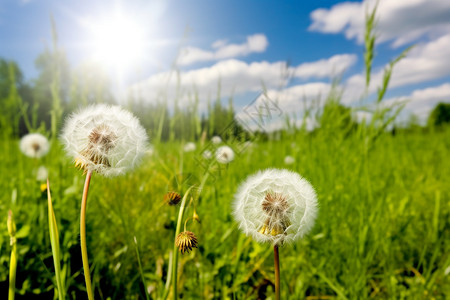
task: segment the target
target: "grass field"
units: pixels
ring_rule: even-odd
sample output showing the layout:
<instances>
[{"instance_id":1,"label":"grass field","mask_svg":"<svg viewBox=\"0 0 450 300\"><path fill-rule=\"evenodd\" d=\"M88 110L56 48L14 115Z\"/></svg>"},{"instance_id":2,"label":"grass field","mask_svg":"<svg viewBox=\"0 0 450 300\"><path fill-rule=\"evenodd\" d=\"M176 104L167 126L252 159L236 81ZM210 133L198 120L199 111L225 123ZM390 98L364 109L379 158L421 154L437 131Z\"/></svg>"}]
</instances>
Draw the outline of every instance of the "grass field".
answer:
<instances>
[{"instance_id":1,"label":"grass field","mask_svg":"<svg viewBox=\"0 0 450 300\"><path fill-rule=\"evenodd\" d=\"M240 182L257 170L272 167L294 169L311 182L317 191L320 207L318 218L313 230L305 239L280 248L282 299L445 299L450 297L450 209L448 202L450 195L450 130L385 132L372 140L364 131L349 133L331 126L314 132L284 132L279 139L257 140L243 150L240 141L229 142L236 152L236 159L227 166L214 165L202 191L196 190L200 198L186 211L186 216L193 214L194 206L202 223L189 221L187 227L198 236L199 248L180 256L179 278L180 296L186 299L273 299L273 253L270 245L260 245L241 233L231 214L233 197ZM146 288L153 300L163 294L173 244L178 208L166 205L163 200L165 192L174 190L183 193L191 186L198 187L205 173L201 163L201 150L209 143L199 141L195 152L183 153L181 142L154 144L154 152L146 156L139 168L123 177L106 179L94 174L91 186L87 213L88 249L96 299L144 299ZM1 228L0 243L0 290L5 296L8 285L10 247L6 221L9 208L14 212L17 228L17 299L53 299L55 279L48 225L46 192L41 192L35 173L39 166L44 165L48 168L54 208L59 228L65 283L69 299L86 299L79 241L79 209L84 177L65 155L58 141L53 143L49 154L40 160L29 159L18 150L18 140L3 140L0 144L0 187L2 191L0 201ZM142 283L135 246L134 237L137 241L146 287ZM288 167L283 163L286 155L294 156L296 162Z\"/></svg>"}]
</instances>

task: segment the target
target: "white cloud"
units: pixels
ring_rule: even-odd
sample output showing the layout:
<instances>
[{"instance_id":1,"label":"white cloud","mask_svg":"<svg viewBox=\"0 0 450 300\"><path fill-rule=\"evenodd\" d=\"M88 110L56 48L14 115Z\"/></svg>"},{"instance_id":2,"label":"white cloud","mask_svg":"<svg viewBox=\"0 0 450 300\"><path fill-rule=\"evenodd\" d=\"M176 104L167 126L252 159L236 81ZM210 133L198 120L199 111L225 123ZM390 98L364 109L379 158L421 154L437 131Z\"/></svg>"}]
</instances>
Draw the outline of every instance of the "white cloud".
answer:
<instances>
[{"instance_id":1,"label":"white cloud","mask_svg":"<svg viewBox=\"0 0 450 300\"><path fill-rule=\"evenodd\" d=\"M322 78L333 77L339 75L351 66L354 65L357 60L357 56L353 54L342 54L338 55L335 55L327 59L323 59L313 62L308 63L304 63L298 66L295 70L294 76L304 79L313 78Z\"/></svg>"},{"instance_id":2,"label":"white cloud","mask_svg":"<svg viewBox=\"0 0 450 300\"><path fill-rule=\"evenodd\" d=\"M238 108L236 118L242 125L251 130L259 130L270 131L282 128L286 123L286 115L290 118L291 122L300 127L302 121L305 117L305 109L317 109L319 104L323 103L323 101L328 94L331 88L331 84L320 82L314 82L312 83L302 84L293 86L279 90L275 89L269 89L266 93L261 95L253 102L243 107ZM314 118L310 117L306 119L308 129L314 128Z\"/></svg>"},{"instance_id":3,"label":"white cloud","mask_svg":"<svg viewBox=\"0 0 450 300\"><path fill-rule=\"evenodd\" d=\"M434 0L380 0L377 11L377 23L376 30L378 34L378 42L393 41L392 46L397 47L414 41L423 36L434 38L446 33L450 30L450 1ZM310 16L313 21L308 30L326 33L338 33L343 32L347 39L355 39L361 44L364 38L365 16L366 12L371 10L375 5L376 0L365 0L362 2L345 2L337 4L328 9L321 8L313 11Z\"/></svg>"},{"instance_id":4,"label":"white cloud","mask_svg":"<svg viewBox=\"0 0 450 300\"><path fill-rule=\"evenodd\" d=\"M172 71L159 73L152 76L146 80L136 84L131 88L133 95L139 95L146 99L151 100L156 99L162 92L167 91L172 94L167 95L170 97L174 95L177 90L180 96L195 92L199 96L201 100L216 95L219 83L220 85L220 92L223 97L242 94L248 92L257 92L264 88L268 90L277 89L286 85L289 74L303 79L320 78L328 78L332 76L333 72L340 73L351 65L356 61L356 55L342 54L330 57L330 58L308 63L301 64L297 66L288 67L286 63L281 61L272 63L267 61L248 63L234 59L225 60L216 63L212 66L188 71L180 71L176 73ZM296 95L304 93L304 90L296 90L296 87L292 87L287 91ZM316 85L313 83L310 85L306 85L310 91Z\"/></svg>"},{"instance_id":5,"label":"white cloud","mask_svg":"<svg viewBox=\"0 0 450 300\"><path fill-rule=\"evenodd\" d=\"M450 83L444 83L444 84L437 86L414 90L410 95L402 97L387 99L385 105L390 105L395 103L402 102L406 103L404 110L403 117L404 119L408 115L413 114L418 117L421 123L425 123L430 113L436 105L440 102L450 102Z\"/></svg>"},{"instance_id":6,"label":"white cloud","mask_svg":"<svg viewBox=\"0 0 450 300\"><path fill-rule=\"evenodd\" d=\"M198 62L211 61L232 58L241 56L245 56L251 53L257 53L264 52L268 45L268 40L264 34L256 34L247 36L246 42L241 44L230 44L225 40L219 40L214 42L211 47L215 50L205 50L194 47L186 47L181 50L178 62L181 65L189 65Z\"/></svg>"}]
</instances>

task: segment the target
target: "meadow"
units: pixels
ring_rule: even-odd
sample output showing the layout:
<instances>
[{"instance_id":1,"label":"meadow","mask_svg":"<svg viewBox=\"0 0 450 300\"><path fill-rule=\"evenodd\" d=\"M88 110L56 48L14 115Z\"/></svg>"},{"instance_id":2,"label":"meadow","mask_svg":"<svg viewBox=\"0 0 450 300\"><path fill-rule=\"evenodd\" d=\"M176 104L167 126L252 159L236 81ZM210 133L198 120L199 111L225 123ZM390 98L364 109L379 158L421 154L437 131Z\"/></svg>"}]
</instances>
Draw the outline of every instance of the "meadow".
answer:
<instances>
[{"instance_id":1,"label":"meadow","mask_svg":"<svg viewBox=\"0 0 450 300\"><path fill-rule=\"evenodd\" d=\"M272 247L254 242L239 231L231 215L231 204L238 185L248 175L258 170L271 167L286 168L299 172L313 184L317 191L320 207L318 219L312 233L297 243L280 247L282 299L384 299L444 299L449 296L450 209L448 205L450 175L449 171L450 130L385 132L370 141L361 129L350 133L333 125L313 132L298 130L265 140L256 140L239 152L242 143L236 140L229 143L238 151L235 160L225 167L217 165L213 168L195 205L201 223L191 222L187 226L198 236L199 248L180 256L180 295L185 299L262 299L271 297L273 288ZM181 142L171 142L154 145L154 152L146 156L139 168L123 177L107 179L94 175L87 216L88 246L94 288L97 299L142 299L146 289L155 300L164 290L178 209L164 203L164 194L173 190L183 193L190 186L198 186L206 170L199 164L202 141L198 141L197 151L184 153ZM46 192L41 190L35 174L37 167L44 164L48 168L54 208L60 233L63 271L69 298L85 299L85 294L80 255L78 223L83 177L64 153L58 141L54 141L49 154L40 161L28 158L18 151L18 140L2 140L0 185L2 190L0 211L2 218L0 281L4 295L7 289L10 251L6 222L7 210L14 210L18 233L17 299L49 299L53 297L54 274L48 227ZM145 290L140 276L134 236L136 240L146 284ZM288 167L283 163L286 155L294 156L296 162ZM191 204L186 215L192 214L195 208Z\"/></svg>"},{"instance_id":2,"label":"meadow","mask_svg":"<svg viewBox=\"0 0 450 300\"><path fill-rule=\"evenodd\" d=\"M281 299L448 299L450 295L450 171L450 126L415 126L397 127L394 122L401 106L388 108L382 103L396 59L387 69L376 99L367 105L372 111L371 120L356 123L353 109L342 105L339 94L331 93L317 111L309 115L318 126L310 131L304 126L287 126L283 129L267 133L251 133L236 124L232 101L227 109L221 106L219 98L215 105L208 105L208 119L200 119L197 98L191 110L183 111L176 104L171 116L164 100L147 110L132 102L125 106L136 114L148 131L152 145L137 168L120 177L105 178L95 173L90 187L87 214L87 248L95 299L171 299L170 281L179 206L168 205L165 196L168 192L190 193L185 212L186 227L198 237L198 247L189 253L178 255L178 296L182 299L275 299L273 250L270 244L259 244L242 233L233 217L232 204L239 184L256 171L269 168L285 168L299 173L311 183L318 194L319 213L312 231L301 240L280 246ZM14 295L16 299L57 299L58 279L63 280L66 299L87 299L80 247L80 212L84 175L65 152L59 138L64 109L75 103L85 103L75 97L69 105L58 98L59 82L57 77L52 82L49 99L53 101L47 112L51 126L36 123L38 107L25 106L13 84L9 90L0 119L0 217L0 294L5 298L9 286L11 245L8 211L13 211L16 228L15 239L17 270ZM50 137L50 152L42 158L29 158L19 151L21 114L26 127ZM49 225L48 190L49 187L59 234L61 271L55 272ZM210 142L213 135L220 135L223 143L234 149L235 159L226 165L204 157L205 148L213 153L219 145ZM369 86L375 39L373 32L374 12L367 20L366 51L367 86ZM37 174L41 166L47 167L49 184ZM195 142L196 150L183 151L188 141ZM29 120L25 117L27 109L36 113ZM288 124L295 124L286 116Z\"/></svg>"}]
</instances>

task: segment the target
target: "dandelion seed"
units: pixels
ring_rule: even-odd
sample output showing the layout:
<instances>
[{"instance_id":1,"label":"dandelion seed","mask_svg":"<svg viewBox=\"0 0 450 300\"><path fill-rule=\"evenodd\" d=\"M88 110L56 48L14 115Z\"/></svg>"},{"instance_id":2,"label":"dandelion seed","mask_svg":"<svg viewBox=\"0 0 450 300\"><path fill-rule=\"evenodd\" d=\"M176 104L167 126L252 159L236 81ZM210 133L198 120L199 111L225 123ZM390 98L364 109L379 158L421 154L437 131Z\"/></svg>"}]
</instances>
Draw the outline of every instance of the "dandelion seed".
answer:
<instances>
[{"instance_id":1,"label":"dandelion seed","mask_svg":"<svg viewBox=\"0 0 450 300\"><path fill-rule=\"evenodd\" d=\"M20 142L20 148L23 154L30 157L35 158L39 158L47 154L50 148L49 140L44 136L38 133L31 133L23 136Z\"/></svg>"},{"instance_id":2,"label":"dandelion seed","mask_svg":"<svg viewBox=\"0 0 450 300\"><path fill-rule=\"evenodd\" d=\"M293 157L288 155L288 157L287 155L284 159L284 163L287 165L291 165L295 163L295 158Z\"/></svg>"},{"instance_id":3,"label":"dandelion seed","mask_svg":"<svg viewBox=\"0 0 450 300\"><path fill-rule=\"evenodd\" d=\"M144 128L140 124L138 120L129 112L118 106L112 106L100 104L88 107L70 116L67 120L62 133L61 138L65 146L66 151L74 158L76 166L80 167L86 171L94 171L105 176L115 176L123 174L127 171L135 167L147 149L147 135Z\"/></svg>"},{"instance_id":4,"label":"dandelion seed","mask_svg":"<svg viewBox=\"0 0 450 300\"><path fill-rule=\"evenodd\" d=\"M196 144L192 142L189 142L185 144L183 149L185 153L186 152L192 152L196 150Z\"/></svg>"},{"instance_id":5,"label":"dandelion seed","mask_svg":"<svg viewBox=\"0 0 450 300\"><path fill-rule=\"evenodd\" d=\"M222 146L218 148L216 152L216 158L219 163L223 164L227 164L234 160L234 151L228 146Z\"/></svg>"},{"instance_id":6,"label":"dandelion seed","mask_svg":"<svg viewBox=\"0 0 450 300\"><path fill-rule=\"evenodd\" d=\"M249 177L240 186L235 196L234 205L234 216L244 233L251 236L258 242L270 242L275 245L279 245L288 242L292 242L308 233L312 229L317 213L317 196L311 184L297 173L282 169L268 169L259 172Z\"/></svg>"},{"instance_id":7,"label":"dandelion seed","mask_svg":"<svg viewBox=\"0 0 450 300\"><path fill-rule=\"evenodd\" d=\"M214 145L218 145L218 144L222 143L222 140L220 136L213 136L211 140L211 141Z\"/></svg>"},{"instance_id":8,"label":"dandelion seed","mask_svg":"<svg viewBox=\"0 0 450 300\"><path fill-rule=\"evenodd\" d=\"M197 238L193 232L188 231L184 231L179 234L176 238L175 244L183 255L185 252L189 253L193 248L197 248L198 246L198 242Z\"/></svg>"}]
</instances>

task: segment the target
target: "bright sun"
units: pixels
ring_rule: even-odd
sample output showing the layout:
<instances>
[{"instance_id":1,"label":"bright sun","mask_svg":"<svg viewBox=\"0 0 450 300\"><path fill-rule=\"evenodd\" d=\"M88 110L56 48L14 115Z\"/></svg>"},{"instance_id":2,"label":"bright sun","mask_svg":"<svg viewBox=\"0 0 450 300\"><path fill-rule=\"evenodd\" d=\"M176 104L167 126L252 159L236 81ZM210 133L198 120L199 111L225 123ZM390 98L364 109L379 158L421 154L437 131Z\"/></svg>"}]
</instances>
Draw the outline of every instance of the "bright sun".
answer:
<instances>
[{"instance_id":1,"label":"bright sun","mask_svg":"<svg viewBox=\"0 0 450 300\"><path fill-rule=\"evenodd\" d=\"M106 19L97 21L89 26L92 37L91 43L94 59L108 67L112 67L121 72L134 67L140 60L144 58L145 46L145 33L143 29L129 17L128 18L120 14L116 14Z\"/></svg>"}]
</instances>

